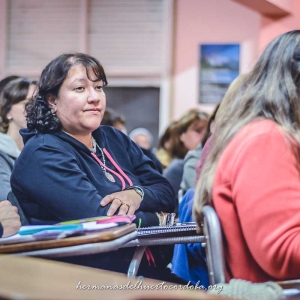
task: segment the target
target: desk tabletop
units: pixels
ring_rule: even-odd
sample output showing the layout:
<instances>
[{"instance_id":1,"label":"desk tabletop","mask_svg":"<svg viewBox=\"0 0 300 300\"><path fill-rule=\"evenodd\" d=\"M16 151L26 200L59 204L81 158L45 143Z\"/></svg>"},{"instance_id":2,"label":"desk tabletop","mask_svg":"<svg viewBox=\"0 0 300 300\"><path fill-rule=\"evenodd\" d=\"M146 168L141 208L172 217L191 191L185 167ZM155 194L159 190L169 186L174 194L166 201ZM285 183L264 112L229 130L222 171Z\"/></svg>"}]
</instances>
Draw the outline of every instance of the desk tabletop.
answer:
<instances>
[{"instance_id":1,"label":"desk tabletop","mask_svg":"<svg viewBox=\"0 0 300 300\"><path fill-rule=\"evenodd\" d=\"M57 248L73 246L94 243L104 242L114 240L123 236L136 230L136 224L130 224L122 226L107 229L97 232L87 233L83 235L61 239L50 240L44 241L38 241L22 243L14 244L0 245L0 253L17 253L21 252L32 251Z\"/></svg>"},{"instance_id":2,"label":"desk tabletop","mask_svg":"<svg viewBox=\"0 0 300 300\"><path fill-rule=\"evenodd\" d=\"M129 300L174 299L198 300L227 299L218 295L210 295L203 291L199 290L179 290L171 289L176 284L169 284L149 279L140 280L136 279L129 279L123 274L57 262L37 258L13 256L7 255L0 255L0 298L11 299L71 299L100 299ZM124 288L120 289L121 285ZM148 289L153 288L153 290Z\"/></svg>"}]
</instances>

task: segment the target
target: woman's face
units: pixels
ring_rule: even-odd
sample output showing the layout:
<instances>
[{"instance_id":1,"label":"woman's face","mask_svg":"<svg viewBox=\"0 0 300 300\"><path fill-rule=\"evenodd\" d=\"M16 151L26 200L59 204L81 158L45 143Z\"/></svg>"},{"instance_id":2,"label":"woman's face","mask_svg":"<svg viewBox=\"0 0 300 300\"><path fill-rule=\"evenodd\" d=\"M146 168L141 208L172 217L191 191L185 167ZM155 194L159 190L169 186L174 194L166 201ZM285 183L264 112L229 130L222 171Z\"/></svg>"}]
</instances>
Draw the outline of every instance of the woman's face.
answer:
<instances>
[{"instance_id":1,"label":"woman's face","mask_svg":"<svg viewBox=\"0 0 300 300\"><path fill-rule=\"evenodd\" d=\"M151 147L151 142L149 138L145 135L141 134L137 134L139 135L136 135L133 139L136 144L145 149L150 149Z\"/></svg>"},{"instance_id":2,"label":"woman's face","mask_svg":"<svg viewBox=\"0 0 300 300\"><path fill-rule=\"evenodd\" d=\"M204 137L207 123L207 121L203 120L198 120L193 123L188 127L187 131L181 134L180 139L188 150L195 150L198 144L201 143Z\"/></svg>"},{"instance_id":3,"label":"woman's face","mask_svg":"<svg viewBox=\"0 0 300 300\"><path fill-rule=\"evenodd\" d=\"M101 120L102 120L106 105L106 98L103 89L103 80L93 82L87 78L86 69L83 65L75 65L69 70L68 75L61 87L59 93L58 98L50 98L49 103L51 107L55 110L56 114L62 125L62 129L66 132L73 135L84 135L89 134L100 126ZM96 76L90 71L90 76L92 80L96 80Z\"/></svg>"},{"instance_id":4,"label":"woman's face","mask_svg":"<svg viewBox=\"0 0 300 300\"><path fill-rule=\"evenodd\" d=\"M10 119L9 127L15 126L14 127L18 130L27 127L25 111L25 106L26 104L33 95L35 91L36 86L32 84L32 85L29 86L27 95L25 99L13 105L7 115L8 119Z\"/></svg>"}]
</instances>

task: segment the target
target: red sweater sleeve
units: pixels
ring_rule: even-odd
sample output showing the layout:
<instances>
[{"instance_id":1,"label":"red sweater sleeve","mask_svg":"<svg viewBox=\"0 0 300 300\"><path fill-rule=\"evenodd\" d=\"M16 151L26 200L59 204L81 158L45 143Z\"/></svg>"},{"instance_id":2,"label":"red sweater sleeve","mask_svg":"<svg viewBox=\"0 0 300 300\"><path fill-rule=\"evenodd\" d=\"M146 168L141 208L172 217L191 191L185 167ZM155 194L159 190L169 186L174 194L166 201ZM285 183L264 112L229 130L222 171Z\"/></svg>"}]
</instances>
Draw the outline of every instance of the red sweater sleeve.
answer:
<instances>
[{"instance_id":1,"label":"red sweater sleeve","mask_svg":"<svg viewBox=\"0 0 300 300\"><path fill-rule=\"evenodd\" d=\"M295 143L286 137L274 124L269 130L252 137L235 142L239 147L235 148L236 155L231 156L231 182L232 197L245 241L254 259L263 270L272 277L282 279L299 277L300 253L300 192L299 163Z\"/></svg>"}]
</instances>

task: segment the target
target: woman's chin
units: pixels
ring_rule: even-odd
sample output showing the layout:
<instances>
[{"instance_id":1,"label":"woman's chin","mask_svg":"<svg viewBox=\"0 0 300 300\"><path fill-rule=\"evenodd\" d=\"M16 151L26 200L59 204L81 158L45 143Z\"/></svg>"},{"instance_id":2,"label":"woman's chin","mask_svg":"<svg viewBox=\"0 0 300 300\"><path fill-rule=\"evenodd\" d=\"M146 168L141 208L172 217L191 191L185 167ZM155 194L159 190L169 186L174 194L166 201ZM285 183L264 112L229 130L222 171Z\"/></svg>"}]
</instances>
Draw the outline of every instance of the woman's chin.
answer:
<instances>
[{"instance_id":1,"label":"woman's chin","mask_svg":"<svg viewBox=\"0 0 300 300\"><path fill-rule=\"evenodd\" d=\"M97 125L99 126L95 126L91 127L91 132L92 132L99 128L100 127L100 123Z\"/></svg>"}]
</instances>

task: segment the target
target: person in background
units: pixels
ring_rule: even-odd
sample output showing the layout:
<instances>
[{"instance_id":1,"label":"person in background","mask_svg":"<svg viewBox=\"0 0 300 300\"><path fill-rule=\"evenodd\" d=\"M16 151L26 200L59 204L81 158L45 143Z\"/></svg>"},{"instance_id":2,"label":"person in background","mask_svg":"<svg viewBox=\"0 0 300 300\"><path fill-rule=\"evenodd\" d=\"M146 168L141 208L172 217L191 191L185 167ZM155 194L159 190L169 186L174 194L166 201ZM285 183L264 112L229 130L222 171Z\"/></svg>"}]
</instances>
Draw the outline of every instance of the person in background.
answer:
<instances>
[{"instance_id":1,"label":"person in background","mask_svg":"<svg viewBox=\"0 0 300 300\"><path fill-rule=\"evenodd\" d=\"M20 216L19 216L17 207L13 206L12 205L8 200L4 200L0 202L0 237L7 237L17 233L20 227L21 227Z\"/></svg>"},{"instance_id":2,"label":"person in background","mask_svg":"<svg viewBox=\"0 0 300 300\"><path fill-rule=\"evenodd\" d=\"M152 148L153 140L153 136L149 130L145 128L140 127L134 129L129 133L129 137L138 145L142 148L149 150Z\"/></svg>"},{"instance_id":3,"label":"person in background","mask_svg":"<svg viewBox=\"0 0 300 300\"><path fill-rule=\"evenodd\" d=\"M4 78L0 81L0 94L1 94L4 88L7 84L13 80L14 80L20 77L21 76L14 75L10 75L12 76L8 76ZM0 104L1 106L1 102Z\"/></svg>"},{"instance_id":4,"label":"person in background","mask_svg":"<svg viewBox=\"0 0 300 300\"><path fill-rule=\"evenodd\" d=\"M19 134L19 130L26 127L25 105L33 95L36 87L36 82L26 78L19 77L8 82L0 94L0 101L1 105L0 110L0 185L0 200L7 199L7 194L11 189L10 182L10 178L15 161L23 147L23 143L21 135Z\"/></svg>"},{"instance_id":5,"label":"person in background","mask_svg":"<svg viewBox=\"0 0 300 300\"><path fill-rule=\"evenodd\" d=\"M177 276L195 285L199 280L203 286L208 287L209 283L206 261L205 249L198 243L192 243L188 244L175 244L172 262L172 272ZM181 188L184 191L181 199L179 194L179 206L178 215L180 223L193 222L195 221L192 214L193 201L194 197L196 172L196 163L201 160L203 154L202 149L204 150L205 143L211 135L213 128L213 123L217 112L219 108L219 103L215 108L209 119L204 137L201 144L201 151L193 150L188 152L185 158L183 177L181 184Z\"/></svg>"},{"instance_id":6,"label":"person in background","mask_svg":"<svg viewBox=\"0 0 300 300\"><path fill-rule=\"evenodd\" d=\"M160 162L162 166L163 170L164 169L171 163L172 159L172 158L168 150L170 146L170 140L172 135L172 131L173 131L175 126L175 122L172 122L166 129L159 139L158 148L155 154L157 158Z\"/></svg>"},{"instance_id":7,"label":"person in background","mask_svg":"<svg viewBox=\"0 0 300 300\"><path fill-rule=\"evenodd\" d=\"M20 203L30 224L52 224L68 220L102 216L123 215L136 216L135 222L140 226L158 226L162 218L157 212L173 212L175 205L175 196L169 183L153 166L153 162L144 155L139 147L125 134L110 126L100 126L106 106L106 99L104 88L107 84L105 72L98 60L86 54L80 53L61 55L53 60L44 68L39 81L37 95L26 105L27 129L20 130L24 140L24 147L16 162L11 178L12 191ZM122 249L116 252L70 258L70 262L123 272L125 271L135 249Z\"/></svg>"},{"instance_id":8,"label":"person in background","mask_svg":"<svg viewBox=\"0 0 300 300\"><path fill-rule=\"evenodd\" d=\"M300 262L300 182L299 178L300 162L300 46L300 30L295 30L283 34L273 40L266 48L251 71L246 74L240 87L232 99L222 102L216 118L212 144L202 170L196 190L194 209L195 217L199 225L202 220L202 206L213 205L219 218L223 232L227 280L233 278L247 280L253 282L260 282L293 279L299 278L300 272L298 267Z\"/></svg>"},{"instance_id":9,"label":"person in background","mask_svg":"<svg viewBox=\"0 0 300 300\"><path fill-rule=\"evenodd\" d=\"M179 197L179 201L184 195L187 191L188 189L193 188L195 187L196 173L196 167L197 163L200 159L201 156L202 158L202 151L207 140L213 131L213 126L214 120L220 104L218 104L209 118L206 128L205 134L201 142L197 146L195 150L190 150L186 155L184 159L184 163L182 180L180 184L180 188L181 196L177 196Z\"/></svg>"},{"instance_id":10,"label":"person in background","mask_svg":"<svg viewBox=\"0 0 300 300\"><path fill-rule=\"evenodd\" d=\"M168 149L169 155L173 158L170 164L163 172L163 176L168 179L175 193L178 198L178 192L180 188L180 184L182 180L184 164L184 158L189 150L195 150L199 144L201 144L203 138L205 133L209 116L206 112L201 112L197 109L191 109L184 114L174 125L174 128L170 140L170 144Z\"/></svg>"},{"instance_id":11,"label":"person in background","mask_svg":"<svg viewBox=\"0 0 300 300\"><path fill-rule=\"evenodd\" d=\"M221 103L219 103L217 107L215 109L209 121L207 131L203 139L202 144L202 152L200 158L196 164L196 175L194 188L199 180L200 174L207 156L210 151L213 139L213 135L215 123L215 118L217 117L217 113L220 107ZM225 104L233 100L241 85L246 74L240 74L230 85L223 99L222 100Z\"/></svg>"},{"instance_id":12,"label":"person in background","mask_svg":"<svg viewBox=\"0 0 300 300\"><path fill-rule=\"evenodd\" d=\"M102 122L101 120L101 125L105 125L112 126L117 129L121 131L125 134L127 134L126 123L126 122L125 118L112 109L108 107L106 107L103 117Z\"/></svg>"},{"instance_id":13,"label":"person in background","mask_svg":"<svg viewBox=\"0 0 300 300\"><path fill-rule=\"evenodd\" d=\"M111 108L106 107L103 118L101 122L101 125L105 125L112 126L117 129L121 131L125 134L127 134L126 123L125 119ZM151 150L152 149L146 149L142 147L139 145L142 151L146 156L152 160L155 165L156 169L158 170L161 175L162 173L162 168L161 164ZM153 135L150 132L151 136Z\"/></svg>"},{"instance_id":14,"label":"person in background","mask_svg":"<svg viewBox=\"0 0 300 300\"><path fill-rule=\"evenodd\" d=\"M191 244L179 244L175 245L172 263L172 272L181 278L194 284L196 284L199 279L201 282L204 286L209 286L206 262L206 257L204 249L199 243L193 243ZM220 106L220 102L215 108L208 122L206 132L202 141L202 147L203 149L196 165L196 181L198 181L202 166L210 150L211 141L213 140L214 124ZM194 181L192 187L186 191L179 205L179 222L183 223L188 222L195 222L195 220L192 212L196 182ZM242 84L244 76L244 74L237 77L230 85L221 102L230 102ZM195 170L195 164L194 166L194 172Z\"/></svg>"}]
</instances>

